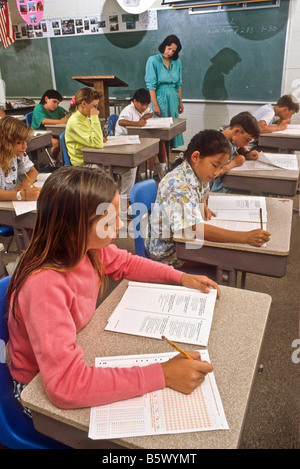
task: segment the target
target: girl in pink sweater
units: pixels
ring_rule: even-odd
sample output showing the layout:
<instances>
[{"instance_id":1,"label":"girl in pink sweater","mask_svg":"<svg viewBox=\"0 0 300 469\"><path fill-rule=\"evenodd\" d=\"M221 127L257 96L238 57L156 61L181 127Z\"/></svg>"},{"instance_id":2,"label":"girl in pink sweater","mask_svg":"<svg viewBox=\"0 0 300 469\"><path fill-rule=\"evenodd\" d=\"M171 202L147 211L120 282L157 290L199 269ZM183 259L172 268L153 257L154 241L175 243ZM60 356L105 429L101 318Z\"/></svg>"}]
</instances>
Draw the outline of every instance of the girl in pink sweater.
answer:
<instances>
[{"instance_id":1,"label":"girl in pink sweater","mask_svg":"<svg viewBox=\"0 0 300 469\"><path fill-rule=\"evenodd\" d=\"M13 380L19 387L28 384L39 371L49 398L57 407L74 408L100 405L136 396L168 386L184 393L189 393L204 380L206 374L213 370L209 363L200 361L198 352L189 352L195 360L189 360L179 355L165 363L133 368L96 368L85 363L82 350L76 343L76 335L90 320L94 312L99 291L103 286L106 275L116 280L123 277L131 280L181 285L206 291L211 287L218 288L214 282L206 277L190 275L177 271L166 265L133 255L111 244L122 225L119 216L119 196L116 184L108 175L99 170L79 167L64 167L59 169L45 182L38 200L38 214L32 238L13 275L8 289L10 370Z\"/></svg>"}]
</instances>

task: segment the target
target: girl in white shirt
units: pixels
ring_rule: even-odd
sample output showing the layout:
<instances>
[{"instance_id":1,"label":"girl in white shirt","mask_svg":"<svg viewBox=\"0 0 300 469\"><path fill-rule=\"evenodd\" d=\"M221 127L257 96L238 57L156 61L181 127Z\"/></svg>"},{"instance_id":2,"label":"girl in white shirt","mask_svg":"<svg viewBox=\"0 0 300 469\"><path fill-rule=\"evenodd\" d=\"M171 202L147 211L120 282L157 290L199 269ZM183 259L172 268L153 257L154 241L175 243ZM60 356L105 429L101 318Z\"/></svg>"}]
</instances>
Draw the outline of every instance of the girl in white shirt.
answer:
<instances>
[{"instance_id":1,"label":"girl in white shirt","mask_svg":"<svg viewBox=\"0 0 300 469\"><path fill-rule=\"evenodd\" d=\"M26 153L27 143L33 136L33 131L26 124L19 120L10 116L6 116L0 120L0 200L37 200L40 192L40 188L31 187L36 180L38 173L33 164L30 160Z\"/></svg>"}]
</instances>

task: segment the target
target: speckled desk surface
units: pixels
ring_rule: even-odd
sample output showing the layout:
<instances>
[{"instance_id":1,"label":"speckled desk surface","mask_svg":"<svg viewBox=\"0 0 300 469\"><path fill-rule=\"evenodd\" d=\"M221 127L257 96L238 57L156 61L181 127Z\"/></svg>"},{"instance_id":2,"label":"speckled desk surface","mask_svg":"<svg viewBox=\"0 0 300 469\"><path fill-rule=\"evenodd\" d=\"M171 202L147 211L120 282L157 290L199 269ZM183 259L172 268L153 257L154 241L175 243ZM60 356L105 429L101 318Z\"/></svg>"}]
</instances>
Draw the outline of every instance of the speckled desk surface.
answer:
<instances>
[{"instance_id":1,"label":"speckled desk surface","mask_svg":"<svg viewBox=\"0 0 300 469\"><path fill-rule=\"evenodd\" d=\"M265 246L259 247L236 243L221 243L209 241L204 241L204 245L226 249L231 249L235 250L280 256L288 256L290 249L290 245L291 229L293 209L293 203L292 199L266 197L267 219L267 230L271 232L271 237L269 242ZM175 241L180 243L188 241L184 238L174 237ZM227 194L229 197L235 195ZM193 243L197 243L197 241L193 241Z\"/></svg>"},{"instance_id":2,"label":"speckled desk surface","mask_svg":"<svg viewBox=\"0 0 300 469\"><path fill-rule=\"evenodd\" d=\"M216 302L208 349L230 430L128 438L113 441L127 448L167 449L227 448L237 448L239 441L253 381L257 373L258 358L271 303L271 297L265 294L221 286L221 296ZM170 348L164 341L111 332L104 330L109 317L127 288L128 281L123 280L107 299L98 308L89 324L77 335L77 342L84 351L84 358L89 365L93 365L96 356L104 356L168 352ZM72 427L88 432L90 412L89 408L69 410L59 409L50 402L44 390L40 374L22 392L22 400L25 405L39 413L66 424L66 431ZM200 349L197 347L179 343L185 349Z\"/></svg>"}]
</instances>

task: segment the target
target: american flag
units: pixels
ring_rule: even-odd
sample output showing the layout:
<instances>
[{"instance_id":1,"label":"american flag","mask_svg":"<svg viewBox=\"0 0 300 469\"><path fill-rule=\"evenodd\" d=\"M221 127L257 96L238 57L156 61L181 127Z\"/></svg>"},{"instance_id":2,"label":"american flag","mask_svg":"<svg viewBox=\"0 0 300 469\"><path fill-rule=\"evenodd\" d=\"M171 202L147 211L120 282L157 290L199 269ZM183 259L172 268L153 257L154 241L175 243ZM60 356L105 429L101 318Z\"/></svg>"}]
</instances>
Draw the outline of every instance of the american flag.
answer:
<instances>
[{"instance_id":1,"label":"american flag","mask_svg":"<svg viewBox=\"0 0 300 469\"><path fill-rule=\"evenodd\" d=\"M5 49L11 44L15 41L15 37L12 24L9 13L7 0L0 0L0 37L2 44L3 48Z\"/></svg>"}]
</instances>

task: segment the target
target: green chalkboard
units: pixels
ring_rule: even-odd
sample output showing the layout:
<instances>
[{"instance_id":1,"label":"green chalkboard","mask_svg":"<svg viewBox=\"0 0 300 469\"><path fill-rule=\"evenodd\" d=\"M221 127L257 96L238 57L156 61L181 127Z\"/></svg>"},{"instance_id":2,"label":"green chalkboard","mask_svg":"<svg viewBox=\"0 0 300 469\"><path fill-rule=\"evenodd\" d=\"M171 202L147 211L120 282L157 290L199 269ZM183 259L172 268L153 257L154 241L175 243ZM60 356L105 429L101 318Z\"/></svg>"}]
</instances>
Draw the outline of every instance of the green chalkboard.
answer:
<instances>
[{"instance_id":1,"label":"green chalkboard","mask_svg":"<svg viewBox=\"0 0 300 469\"><path fill-rule=\"evenodd\" d=\"M195 100L239 101L246 102L276 101L281 94L289 5L289 0L281 0L280 7L228 11L200 14L190 14L188 9L179 10L167 9L158 11L158 30L140 31L132 31L124 33L94 34L50 38L56 83L56 87L63 96L72 96L82 85L72 79L72 76L93 75L114 75L128 84L128 88L110 88L110 96L132 96L135 90L145 86L144 76L146 62L149 56L158 53L158 46L168 34L175 34L180 38L183 47L180 56L183 68L183 98ZM39 96L52 85L47 43L47 39L41 39L17 41L6 50L0 52L0 68L7 87L7 96Z\"/></svg>"},{"instance_id":2,"label":"green chalkboard","mask_svg":"<svg viewBox=\"0 0 300 469\"><path fill-rule=\"evenodd\" d=\"M5 82L6 86L6 97L41 97L45 90L53 87L52 82L50 64L47 42L46 38L32 40L29 39L16 41L5 50L0 47L0 67L2 78Z\"/></svg>"},{"instance_id":3,"label":"green chalkboard","mask_svg":"<svg viewBox=\"0 0 300 469\"><path fill-rule=\"evenodd\" d=\"M51 39L57 87L63 95L72 95L82 86L70 77L78 75L115 75L128 84L129 88L110 88L110 96L131 96L136 89L145 86L144 78L146 62L149 56L158 53L157 47L168 34L175 34L180 38L183 47L180 56L183 68L183 97L187 99L213 100L224 101L276 101L281 93L284 58L289 4L289 0L281 0L280 7L241 11L231 11L190 15L188 9L178 10L158 10L158 30L152 31L121 33L80 37L63 37Z\"/></svg>"}]
</instances>

